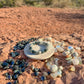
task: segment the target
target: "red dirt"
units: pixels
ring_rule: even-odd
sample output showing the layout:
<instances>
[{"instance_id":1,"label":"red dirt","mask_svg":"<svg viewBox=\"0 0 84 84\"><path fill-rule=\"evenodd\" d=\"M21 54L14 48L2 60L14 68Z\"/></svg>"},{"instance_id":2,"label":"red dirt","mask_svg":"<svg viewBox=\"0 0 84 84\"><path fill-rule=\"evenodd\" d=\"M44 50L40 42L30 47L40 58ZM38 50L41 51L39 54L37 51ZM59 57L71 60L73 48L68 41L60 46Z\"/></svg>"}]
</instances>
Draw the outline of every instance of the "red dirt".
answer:
<instances>
[{"instance_id":1,"label":"red dirt","mask_svg":"<svg viewBox=\"0 0 84 84\"><path fill-rule=\"evenodd\" d=\"M67 34L78 33L84 35L84 11L75 9L59 9L59 8L57 9L53 8L55 9L49 8L43 8L27 7L19 7L17 8L4 8L0 9L0 35L1 39L2 37L6 40L8 39L9 41L12 37L12 39L18 39L19 37L23 37L39 35L54 34L62 34L60 33Z\"/></svg>"},{"instance_id":2,"label":"red dirt","mask_svg":"<svg viewBox=\"0 0 84 84\"><path fill-rule=\"evenodd\" d=\"M4 60L8 59L8 55L11 50L12 46L14 46L16 42L23 39L27 39L33 36L41 36L50 35L60 41L64 41L68 42L69 45L78 46L84 49L84 10L75 9L71 9L49 8L43 8L29 7L23 6L25 7L7 8L1 8L0 11L0 61L4 61ZM53 84L83 84L84 82L82 74L83 76L84 74L84 66L82 64L82 66L77 66L77 68L78 70L75 72L64 72L64 77L63 75L62 79L48 80L43 82L39 81L37 83L37 81L34 76L33 78L28 72L24 72L19 78L19 84ZM7 79L6 81L4 75L2 74L8 71L2 71L1 69L0 74L0 84L5 84L9 81ZM45 62L39 61L32 61L31 65L32 64L33 64L37 67L42 67L44 63ZM80 55L83 59L83 63L84 65L84 52L81 52ZM22 55L24 59L25 57L22 50L21 53L21 57ZM83 69L79 69L80 67L82 67ZM71 34L73 33L74 33L72 37ZM30 59L27 60L30 61ZM32 73L31 70L30 73ZM66 73L66 77L65 75ZM25 80L25 83L24 82Z\"/></svg>"}]
</instances>

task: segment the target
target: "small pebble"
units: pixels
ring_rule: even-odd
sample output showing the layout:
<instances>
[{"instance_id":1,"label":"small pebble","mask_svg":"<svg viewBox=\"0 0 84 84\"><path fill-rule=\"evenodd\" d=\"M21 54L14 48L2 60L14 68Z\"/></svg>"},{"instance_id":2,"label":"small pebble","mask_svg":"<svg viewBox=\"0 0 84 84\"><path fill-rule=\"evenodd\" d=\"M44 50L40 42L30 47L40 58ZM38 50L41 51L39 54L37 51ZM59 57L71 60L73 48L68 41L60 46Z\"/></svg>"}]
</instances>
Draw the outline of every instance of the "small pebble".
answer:
<instances>
[{"instance_id":1,"label":"small pebble","mask_svg":"<svg viewBox=\"0 0 84 84\"><path fill-rule=\"evenodd\" d=\"M74 66L70 66L69 70L71 71L75 71L75 67Z\"/></svg>"},{"instance_id":2,"label":"small pebble","mask_svg":"<svg viewBox=\"0 0 84 84\"><path fill-rule=\"evenodd\" d=\"M39 75L39 72L34 72L34 75L37 76Z\"/></svg>"},{"instance_id":3,"label":"small pebble","mask_svg":"<svg viewBox=\"0 0 84 84\"><path fill-rule=\"evenodd\" d=\"M64 52L64 50L61 46L59 47L56 46L58 52Z\"/></svg>"},{"instance_id":4,"label":"small pebble","mask_svg":"<svg viewBox=\"0 0 84 84\"><path fill-rule=\"evenodd\" d=\"M53 73L50 74L50 75L53 79L57 77L57 72Z\"/></svg>"},{"instance_id":5,"label":"small pebble","mask_svg":"<svg viewBox=\"0 0 84 84\"><path fill-rule=\"evenodd\" d=\"M58 63L59 59L58 58L54 58L54 62L56 66L57 65L58 67Z\"/></svg>"},{"instance_id":6,"label":"small pebble","mask_svg":"<svg viewBox=\"0 0 84 84\"><path fill-rule=\"evenodd\" d=\"M45 76L41 76L41 81L47 80L46 79L46 77Z\"/></svg>"},{"instance_id":7,"label":"small pebble","mask_svg":"<svg viewBox=\"0 0 84 84\"><path fill-rule=\"evenodd\" d=\"M13 57L19 56L19 53L17 52L12 52L9 54Z\"/></svg>"},{"instance_id":8,"label":"small pebble","mask_svg":"<svg viewBox=\"0 0 84 84\"><path fill-rule=\"evenodd\" d=\"M52 62L47 62L46 65L47 69L50 69Z\"/></svg>"},{"instance_id":9,"label":"small pebble","mask_svg":"<svg viewBox=\"0 0 84 84\"><path fill-rule=\"evenodd\" d=\"M7 62L3 62L2 65L3 67L7 67L9 64Z\"/></svg>"},{"instance_id":10,"label":"small pebble","mask_svg":"<svg viewBox=\"0 0 84 84\"><path fill-rule=\"evenodd\" d=\"M18 74L14 74L12 78L14 79L12 80L17 80L18 76Z\"/></svg>"},{"instance_id":11,"label":"small pebble","mask_svg":"<svg viewBox=\"0 0 84 84\"><path fill-rule=\"evenodd\" d=\"M34 70L34 66L32 65L31 64L31 69Z\"/></svg>"},{"instance_id":12,"label":"small pebble","mask_svg":"<svg viewBox=\"0 0 84 84\"><path fill-rule=\"evenodd\" d=\"M63 70L63 66L59 66L59 69L62 70Z\"/></svg>"},{"instance_id":13,"label":"small pebble","mask_svg":"<svg viewBox=\"0 0 84 84\"><path fill-rule=\"evenodd\" d=\"M52 73L48 71L49 72L47 72L49 76L50 74Z\"/></svg>"},{"instance_id":14,"label":"small pebble","mask_svg":"<svg viewBox=\"0 0 84 84\"><path fill-rule=\"evenodd\" d=\"M24 66L21 70L21 72L24 72L25 71L25 67Z\"/></svg>"},{"instance_id":15,"label":"small pebble","mask_svg":"<svg viewBox=\"0 0 84 84\"><path fill-rule=\"evenodd\" d=\"M70 50L74 48L72 46L68 46L68 50Z\"/></svg>"},{"instance_id":16,"label":"small pebble","mask_svg":"<svg viewBox=\"0 0 84 84\"><path fill-rule=\"evenodd\" d=\"M12 78L12 76L10 75L8 75L7 74L6 79L11 80Z\"/></svg>"},{"instance_id":17,"label":"small pebble","mask_svg":"<svg viewBox=\"0 0 84 84\"><path fill-rule=\"evenodd\" d=\"M51 64L50 71L52 72L56 72L58 70L58 66L54 64L52 66Z\"/></svg>"},{"instance_id":18,"label":"small pebble","mask_svg":"<svg viewBox=\"0 0 84 84\"><path fill-rule=\"evenodd\" d=\"M81 51L81 48L80 47L76 47L75 49Z\"/></svg>"},{"instance_id":19,"label":"small pebble","mask_svg":"<svg viewBox=\"0 0 84 84\"><path fill-rule=\"evenodd\" d=\"M43 72L43 76L48 76L48 73L47 72Z\"/></svg>"},{"instance_id":20,"label":"small pebble","mask_svg":"<svg viewBox=\"0 0 84 84\"><path fill-rule=\"evenodd\" d=\"M78 65L79 64L79 60L76 58L72 59L73 66L74 65Z\"/></svg>"},{"instance_id":21,"label":"small pebble","mask_svg":"<svg viewBox=\"0 0 84 84\"><path fill-rule=\"evenodd\" d=\"M63 71L59 70L56 72L57 76L58 77L62 77L62 72Z\"/></svg>"},{"instance_id":22,"label":"small pebble","mask_svg":"<svg viewBox=\"0 0 84 84\"><path fill-rule=\"evenodd\" d=\"M35 72L39 72L39 68L34 68L33 72L34 71Z\"/></svg>"}]
</instances>

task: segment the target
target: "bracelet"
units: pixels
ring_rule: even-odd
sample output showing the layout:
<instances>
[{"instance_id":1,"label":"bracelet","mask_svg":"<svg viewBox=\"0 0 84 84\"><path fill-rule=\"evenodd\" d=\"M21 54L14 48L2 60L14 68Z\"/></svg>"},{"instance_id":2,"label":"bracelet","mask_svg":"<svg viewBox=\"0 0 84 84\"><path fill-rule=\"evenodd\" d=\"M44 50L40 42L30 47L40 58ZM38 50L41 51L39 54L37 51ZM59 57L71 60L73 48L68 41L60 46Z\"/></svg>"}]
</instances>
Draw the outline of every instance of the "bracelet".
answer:
<instances>
[{"instance_id":1,"label":"bracelet","mask_svg":"<svg viewBox=\"0 0 84 84\"><path fill-rule=\"evenodd\" d=\"M34 41L36 42L31 43L29 47L30 52L34 54L41 54L47 51L48 49L49 44L46 42L38 41ZM41 45L45 46L45 49L37 51L36 51L31 48L35 45Z\"/></svg>"}]
</instances>

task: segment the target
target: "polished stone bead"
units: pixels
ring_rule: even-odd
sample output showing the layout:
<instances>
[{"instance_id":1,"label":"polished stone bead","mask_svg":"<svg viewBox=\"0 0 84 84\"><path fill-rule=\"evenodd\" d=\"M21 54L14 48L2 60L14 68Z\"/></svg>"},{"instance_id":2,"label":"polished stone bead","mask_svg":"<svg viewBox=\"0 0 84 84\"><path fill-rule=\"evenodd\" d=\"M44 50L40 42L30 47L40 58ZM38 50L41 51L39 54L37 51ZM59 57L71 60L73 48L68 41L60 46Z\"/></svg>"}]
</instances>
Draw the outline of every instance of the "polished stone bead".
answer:
<instances>
[{"instance_id":1,"label":"polished stone bead","mask_svg":"<svg viewBox=\"0 0 84 84\"><path fill-rule=\"evenodd\" d=\"M7 79L11 80L12 78L12 77L9 73L6 77L6 79Z\"/></svg>"},{"instance_id":2,"label":"polished stone bead","mask_svg":"<svg viewBox=\"0 0 84 84\"><path fill-rule=\"evenodd\" d=\"M3 62L2 65L4 67L8 66L9 64L7 62Z\"/></svg>"},{"instance_id":3,"label":"polished stone bead","mask_svg":"<svg viewBox=\"0 0 84 84\"><path fill-rule=\"evenodd\" d=\"M21 69L22 72L26 71L25 70L25 67Z\"/></svg>"},{"instance_id":4,"label":"polished stone bead","mask_svg":"<svg viewBox=\"0 0 84 84\"><path fill-rule=\"evenodd\" d=\"M46 77L45 76L41 76L41 81L47 80L46 79Z\"/></svg>"},{"instance_id":5,"label":"polished stone bead","mask_svg":"<svg viewBox=\"0 0 84 84\"><path fill-rule=\"evenodd\" d=\"M18 74L14 74L12 78L14 79L12 80L17 80L18 76Z\"/></svg>"},{"instance_id":6,"label":"polished stone bead","mask_svg":"<svg viewBox=\"0 0 84 84\"><path fill-rule=\"evenodd\" d=\"M49 72L47 72L49 76L51 72L48 71Z\"/></svg>"},{"instance_id":7,"label":"polished stone bead","mask_svg":"<svg viewBox=\"0 0 84 84\"><path fill-rule=\"evenodd\" d=\"M37 76L39 75L39 72L34 72L34 75Z\"/></svg>"}]
</instances>

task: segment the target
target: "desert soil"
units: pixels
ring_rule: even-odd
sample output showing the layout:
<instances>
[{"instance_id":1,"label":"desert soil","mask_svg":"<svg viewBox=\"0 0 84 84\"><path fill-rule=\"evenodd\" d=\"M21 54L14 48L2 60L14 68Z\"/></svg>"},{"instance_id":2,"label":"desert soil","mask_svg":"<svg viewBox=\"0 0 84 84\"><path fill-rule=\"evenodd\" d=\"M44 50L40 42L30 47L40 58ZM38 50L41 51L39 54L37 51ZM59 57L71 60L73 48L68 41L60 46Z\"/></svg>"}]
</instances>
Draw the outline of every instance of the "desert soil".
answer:
<instances>
[{"instance_id":1,"label":"desert soil","mask_svg":"<svg viewBox=\"0 0 84 84\"><path fill-rule=\"evenodd\" d=\"M50 78L43 82L39 79L34 76L32 76L32 71L28 68L20 77L19 75L18 81L19 79L19 84L84 84L84 10L77 9L73 9L65 8L67 9L53 8L43 8L29 7L23 6L25 7L7 8L1 8L0 11L0 61L3 61L9 58L9 53L11 52L12 48L16 43L16 42L21 41L21 40L31 38L29 37L44 36L49 35L56 39L56 40L61 41L65 41L65 43L71 45L75 47L77 46L81 48L81 50L80 55L83 61L83 64L81 65L76 66L76 71L74 72L70 72L67 70L65 70L62 78L50 79L52 78ZM45 62L44 61L40 61L32 60L24 56L23 51L20 51L20 57L26 59L29 63L30 61L30 66L32 63L35 67L42 68L43 68ZM9 81L2 75L7 72L7 70L1 70L0 71L0 84L5 84ZM65 63L64 66L68 67ZM63 65L63 59L61 64Z\"/></svg>"}]
</instances>

